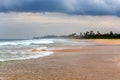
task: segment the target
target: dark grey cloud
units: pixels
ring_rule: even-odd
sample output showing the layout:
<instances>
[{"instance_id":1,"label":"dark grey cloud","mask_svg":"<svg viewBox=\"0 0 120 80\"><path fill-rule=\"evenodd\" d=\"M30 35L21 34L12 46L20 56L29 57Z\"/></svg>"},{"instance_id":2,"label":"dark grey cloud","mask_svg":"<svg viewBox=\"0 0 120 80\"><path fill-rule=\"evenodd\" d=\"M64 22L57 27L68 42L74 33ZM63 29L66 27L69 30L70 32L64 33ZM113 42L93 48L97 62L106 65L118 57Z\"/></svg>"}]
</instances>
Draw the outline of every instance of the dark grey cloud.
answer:
<instances>
[{"instance_id":1,"label":"dark grey cloud","mask_svg":"<svg viewBox=\"0 0 120 80\"><path fill-rule=\"evenodd\" d=\"M5 1L1 0L0 1L0 12L7 12L11 11L20 12L59 12L60 10L60 13L63 9L61 3L60 5L60 0L56 1L58 0L13 0L15 1L11 0L3 0Z\"/></svg>"},{"instance_id":2,"label":"dark grey cloud","mask_svg":"<svg viewBox=\"0 0 120 80\"><path fill-rule=\"evenodd\" d=\"M120 0L0 0L0 12L58 12L70 14L83 15L111 15L120 16Z\"/></svg>"}]
</instances>

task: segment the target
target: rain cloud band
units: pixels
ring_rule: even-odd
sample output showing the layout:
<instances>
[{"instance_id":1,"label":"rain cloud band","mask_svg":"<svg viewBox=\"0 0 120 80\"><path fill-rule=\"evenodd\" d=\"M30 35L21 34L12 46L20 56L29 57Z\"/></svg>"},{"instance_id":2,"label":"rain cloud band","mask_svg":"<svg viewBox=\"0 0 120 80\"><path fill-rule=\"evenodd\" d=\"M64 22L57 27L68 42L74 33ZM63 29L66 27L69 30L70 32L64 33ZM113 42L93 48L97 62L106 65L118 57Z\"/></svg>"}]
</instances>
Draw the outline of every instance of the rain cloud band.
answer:
<instances>
[{"instance_id":1,"label":"rain cloud band","mask_svg":"<svg viewBox=\"0 0 120 80\"><path fill-rule=\"evenodd\" d=\"M94 15L92 16L101 15L107 15L120 16L120 0L0 0L0 12L53 12L64 13L74 15Z\"/></svg>"}]
</instances>

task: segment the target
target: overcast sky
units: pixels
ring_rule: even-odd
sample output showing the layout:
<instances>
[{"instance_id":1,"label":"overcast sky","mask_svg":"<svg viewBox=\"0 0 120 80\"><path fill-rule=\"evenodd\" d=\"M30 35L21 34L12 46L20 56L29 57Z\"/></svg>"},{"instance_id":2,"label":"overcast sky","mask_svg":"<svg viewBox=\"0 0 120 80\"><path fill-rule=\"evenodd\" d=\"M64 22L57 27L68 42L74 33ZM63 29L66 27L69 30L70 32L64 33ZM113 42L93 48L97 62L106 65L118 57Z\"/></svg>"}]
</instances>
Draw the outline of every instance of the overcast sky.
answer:
<instances>
[{"instance_id":1,"label":"overcast sky","mask_svg":"<svg viewBox=\"0 0 120 80\"><path fill-rule=\"evenodd\" d=\"M53 35L58 35L67 34L71 33L76 32L78 33L92 30L96 31L99 30L99 31L104 33L108 32L112 30L112 31L117 33L120 32L120 0L13 0L0 0L0 38L31 38L34 36Z\"/></svg>"}]
</instances>

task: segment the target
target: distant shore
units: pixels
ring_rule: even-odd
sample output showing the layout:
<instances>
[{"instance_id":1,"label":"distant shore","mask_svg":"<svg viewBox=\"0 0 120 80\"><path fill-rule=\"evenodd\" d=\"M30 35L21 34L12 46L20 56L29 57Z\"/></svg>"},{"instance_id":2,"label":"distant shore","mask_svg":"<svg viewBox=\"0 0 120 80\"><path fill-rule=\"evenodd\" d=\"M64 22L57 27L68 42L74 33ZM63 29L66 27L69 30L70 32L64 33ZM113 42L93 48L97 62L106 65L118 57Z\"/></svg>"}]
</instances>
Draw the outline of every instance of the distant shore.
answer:
<instances>
[{"instance_id":1,"label":"distant shore","mask_svg":"<svg viewBox=\"0 0 120 80\"><path fill-rule=\"evenodd\" d=\"M37 39L48 38L62 38L75 39L120 39L120 33L115 33L111 31L107 33L103 33L99 32L100 31L94 32L92 29L91 31L87 31L83 33L79 32L81 33L73 33L66 35L59 35L61 36L54 35L50 35L39 37L33 37L33 39Z\"/></svg>"}]
</instances>

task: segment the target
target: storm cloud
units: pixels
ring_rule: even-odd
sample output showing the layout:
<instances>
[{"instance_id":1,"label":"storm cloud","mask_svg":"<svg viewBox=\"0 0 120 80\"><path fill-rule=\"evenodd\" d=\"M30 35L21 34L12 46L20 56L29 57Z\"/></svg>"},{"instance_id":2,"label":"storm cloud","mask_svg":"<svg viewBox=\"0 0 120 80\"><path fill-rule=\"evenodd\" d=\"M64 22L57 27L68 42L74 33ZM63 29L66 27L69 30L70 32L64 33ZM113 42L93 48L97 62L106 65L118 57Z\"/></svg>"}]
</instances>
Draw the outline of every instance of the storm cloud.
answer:
<instances>
[{"instance_id":1,"label":"storm cloud","mask_svg":"<svg viewBox=\"0 0 120 80\"><path fill-rule=\"evenodd\" d=\"M92 16L100 15L98 16L103 15L107 15L120 16L120 0L0 0L0 12L34 12L32 13L37 12L44 12L42 13L49 12L54 12L63 13L75 15L94 15Z\"/></svg>"}]
</instances>

